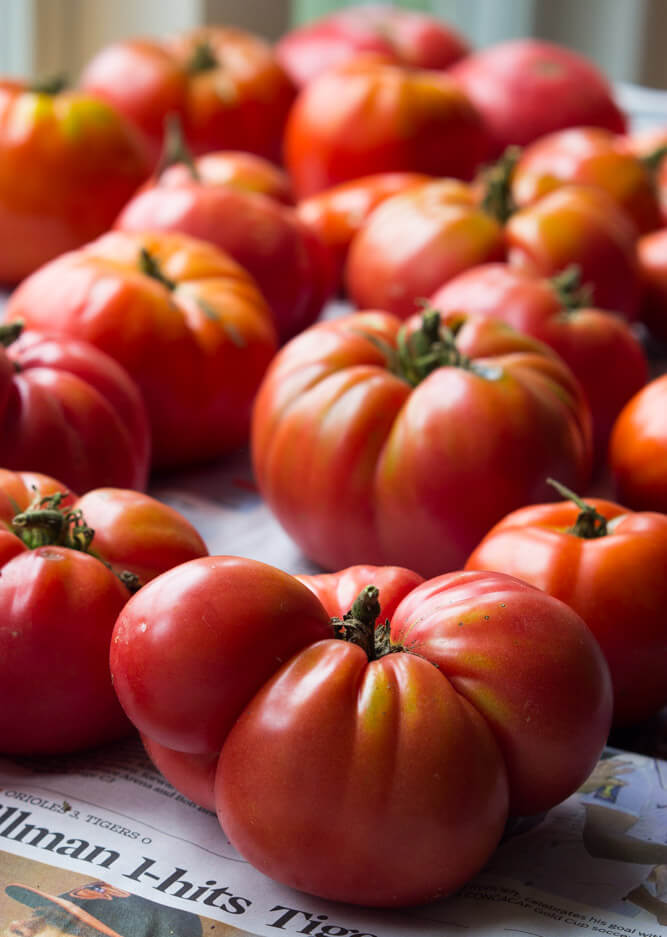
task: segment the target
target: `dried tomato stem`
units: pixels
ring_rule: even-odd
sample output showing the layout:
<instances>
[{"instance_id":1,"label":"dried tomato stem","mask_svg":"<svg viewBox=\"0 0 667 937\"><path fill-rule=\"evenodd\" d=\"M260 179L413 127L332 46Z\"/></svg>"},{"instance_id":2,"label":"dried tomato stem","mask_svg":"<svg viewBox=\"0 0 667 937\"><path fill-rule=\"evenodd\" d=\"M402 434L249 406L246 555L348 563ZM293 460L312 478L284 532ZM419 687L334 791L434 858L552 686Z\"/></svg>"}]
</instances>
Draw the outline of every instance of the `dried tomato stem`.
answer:
<instances>
[{"instance_id":1,"label":"dried tomato stem","mask_svg":"<svg viewBox=\"0 0 667 937\"><path fill-rule=\"evenodd\" d=\"M331 621L336 638L356 644L362 648L371 662L387 654L405 650L401 645L392 644L390 637L390 626L388 620L376 627L376 622L381 610L379 600L379 590L373 585L367 585L358 595L349 611L341 618L333 617Z\"/></svg>"},{"instance_id":2,"label":"dried tomato stem","mask_svg":"<svg viewBox=\"0 0 667 937\"><path fill-rule=\"evenodd\" d=\"M554 487L562 497L573 502L580 510L575 523L567 532L584 539L594 539L606 536L608 532L607 519L602 515L591 505L582 500L579 496L568 488L552 478L548 478L546 482Z\"/></svg>"}]
</instances>

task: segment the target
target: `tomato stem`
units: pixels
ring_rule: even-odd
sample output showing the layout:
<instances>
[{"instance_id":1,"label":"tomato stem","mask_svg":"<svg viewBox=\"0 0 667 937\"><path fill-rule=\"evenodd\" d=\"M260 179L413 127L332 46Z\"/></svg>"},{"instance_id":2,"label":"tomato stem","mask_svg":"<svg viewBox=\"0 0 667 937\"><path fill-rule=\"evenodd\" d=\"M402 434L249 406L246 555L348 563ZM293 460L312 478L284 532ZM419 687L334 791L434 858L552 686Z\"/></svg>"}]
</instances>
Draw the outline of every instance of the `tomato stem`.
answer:
<instances>
[{"instance_id":1,"label":"tomato stem","mask_svg":"<svg viewBox=\"0 0 667 937\"><path fill-rule=\"evenodd\" d=\"M481 203L481 209L503 225L517 209L512 196L511 187L513 174L521 153L521 148L517 146L508 146L498 161L483 172L484 194Z\"/></svg>"},{"instance_id":2,"label":"tomato stem","mask_svg":"<svg viewBox=\"0 0 667 937\"><path fill-rule=\"evenodd\" d=\"M667 154L667 144L662 145L658 146L653 150L642 157L641 156L641 161L644 165L651 173L656 174L663 160Z\"/></svg>"},{"instance_id":3,"label":"tomato stem","mask_svg":"<svg viewBox=\"0 0 667 937\"><path fill-rule=\"evenodd\" d=\"M163 271L159 262L145 247L142 247L139 255L138 264L140 271L158 281L170 291L174 290L176 286L176 282L168 278Z\"/></svg>"},{"instance_id":4,"label":"tomato stem","mask_svg":"<svg viewBox=\"0 0 667 937\"><path fill-rule=\"evenodd\" d=\"M193 155L186 143L179 116L175 113L169 113L165 119L165 133L162 151L155 172L157 179L171 166L181 163L187 167L194 181L201 182L201 177L195 163Z\"/></svg>"},{"instance_id":5,"label":"tomato stem","mask_svg":"<svg viewBox=\"0 0 667 937\"><path fill-rule=\"evenodd\" d=\"M404 650L403 646L392 644L390 636L390 625L388 620L376 626L376 622L381 610L379 600L379 589L373 585L367 585L359 594L348 611L342 618L334 617L331 621L336 638L356 644L362 648L371 662L387 654Z\"/></svg>"},{"instance_id":6,"label":"tomato stem","mask_svg":"<svg viewBox=\"0 0 667 937\"><path fill-rule=\"evenodd\" d=\"M53 96L61 92L67 88L69 82L67 77L63 74L58 74L32 82L28 87L28 91L38 94L44 94Z\"/></svg>"},{"instance_id":7,"label":"tomato stem","mask_svg":"<svg viewBox=\"0 0 667 937\"><path fill-rule=\"evenodd\" d=\"M202 73L218 67L218 60L212 47L208 41L204 40L196 44L194 48L191 56L186 66L187 72L192 75Z\"/></svg>"},{"instance_id":8,"label":"tomato stem","mask_svg":"<svg viewBox=\"0 0 667 937\"><path fill-rule=\"evenodd\" d=\"M562 271L549 280L565 313L569 313L590 305L592 301L592 289L590 284L581 285L581 268L576 264L570 264Z\"/></svg>"},{"instance_id":9,"label":"tomato stem","mask_svg":"<svg viewBox=\"0 0 667 937\"><path fill-rule=\"evenodd\" d=\"M594 539L606 536L608 532L607 519L595 509L593 505L587 503L568 488L552 478L548 478L547 483L553 486L564 498L573 502L581 510L574 524L567 532L584 539Z\"/></svg>"},{"instance_id":10,"label":"tomato stem","mask_svg":"<svg viewBox=\"0 0 667 937\"><path fill-rule=\"evenodd\" d=\"M391 369L412 386L416 386L432 372L441 367L450 366L471 369L471 360L458 349L454 332L441 322L441 315L439 311L424 304L424 310L420 329L408 334L404 326L399 332L397 338L397 348L394 359L390 364Z\"/></svg>"},{"instance_id":11,"label":"tomato stem","mask_svg":"<svg viewBox=\"0 0 667 937\"><path fill-rule=\"evenodd\" d=\"M0 324L0 345L7 347L17 340L24 328L24 323L21 319L16 321Z\"/></svg>"}]
</instances>

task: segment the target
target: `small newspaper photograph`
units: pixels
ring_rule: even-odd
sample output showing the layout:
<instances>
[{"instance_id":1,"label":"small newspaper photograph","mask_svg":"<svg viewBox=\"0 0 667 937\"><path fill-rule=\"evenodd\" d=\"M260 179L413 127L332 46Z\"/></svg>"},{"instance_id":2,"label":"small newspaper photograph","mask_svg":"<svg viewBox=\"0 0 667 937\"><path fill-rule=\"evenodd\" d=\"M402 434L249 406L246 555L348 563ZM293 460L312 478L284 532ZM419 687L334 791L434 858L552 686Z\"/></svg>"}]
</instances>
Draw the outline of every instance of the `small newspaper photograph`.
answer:
<instances>
[{"instance_id":1,"label":"small newspaper photograph","mask_svg":"<svg viewBox=\"0 0 667 937\"><path fill-rule=\"evenodd\" d=\"M512 819L498 848L483 871L455 895L433 904L397 911L379 911L324 901L276 884L249 865L230 844L212 813L192 803L167 783L148 760L137 738L95 752L61 758L0 760L0 936L45 937L106 934L112 937L211 937L241 935L308 935L312 937L383 937L516 934L543 937L580 933L641 937L667 937L667 761L608 748L589 779L575 795L543 815Z\"/></svg>"}]
</instances>

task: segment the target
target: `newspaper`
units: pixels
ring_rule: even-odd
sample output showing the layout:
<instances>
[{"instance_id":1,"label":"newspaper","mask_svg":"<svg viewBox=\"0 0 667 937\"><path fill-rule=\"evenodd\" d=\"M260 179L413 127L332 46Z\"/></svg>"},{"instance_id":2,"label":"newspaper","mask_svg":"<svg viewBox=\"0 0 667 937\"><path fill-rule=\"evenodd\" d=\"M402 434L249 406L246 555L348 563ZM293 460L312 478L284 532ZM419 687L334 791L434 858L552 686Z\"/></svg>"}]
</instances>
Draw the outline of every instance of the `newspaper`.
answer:
<instances>
[{"instance_id":1,"label":"newspaper","mask_svg":"<svg viewBox=\"0 0 667 937\"><path fill-rule=\"evenodd\" d=\"M632 753L608 749L583 789L546 814L514 821L485 869L455 896L432 904L399 911L379 911L324 901L274 883L243 860L227 840L214 815L176 792L151 765L136 738L90 754L35 760L0 760L0 934L41 935L36 922L56 920L60 929L47 934L80 933L72 925L89 924L85 934L103 933L125 937L185 937L288 934L315 937L376 937L523 934L539 937L579 933L640 937L667 935L667 762Z\"/></svg>"}]
</instances>

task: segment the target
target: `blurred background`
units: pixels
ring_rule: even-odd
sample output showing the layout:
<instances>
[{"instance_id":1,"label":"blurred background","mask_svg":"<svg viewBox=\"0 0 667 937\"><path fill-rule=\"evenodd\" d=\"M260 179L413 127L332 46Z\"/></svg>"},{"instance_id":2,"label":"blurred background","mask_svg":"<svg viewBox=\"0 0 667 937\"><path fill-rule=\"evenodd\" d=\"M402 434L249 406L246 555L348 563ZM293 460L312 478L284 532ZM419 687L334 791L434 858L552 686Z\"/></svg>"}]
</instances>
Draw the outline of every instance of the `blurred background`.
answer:
<instances>
[{"instance_id":1,"label":"blurred background","mask_svg":"<svg viewBox=\"0 0 667 937\"><path fill-rule=\"evenodd\" d=\"M204 23L232 23L274 40L293 25L340 7L354 5L353 0L155 0L0 0L0 73L22 76L41 76L62 71L73 77L94 52L110 41L134 35L164 35ZM476 47L519 36L533 36L553 40L583 52L597 62L612 80L667 90L667 57L664 50L667 33L667 0L479 0L404 0L396 5L433 12L450 22Z\"/></svg>"}]
</instances>

